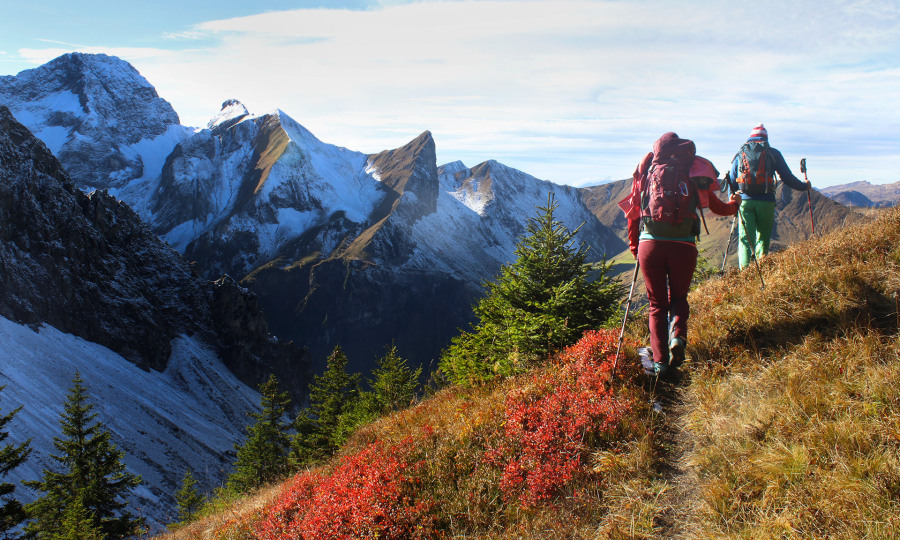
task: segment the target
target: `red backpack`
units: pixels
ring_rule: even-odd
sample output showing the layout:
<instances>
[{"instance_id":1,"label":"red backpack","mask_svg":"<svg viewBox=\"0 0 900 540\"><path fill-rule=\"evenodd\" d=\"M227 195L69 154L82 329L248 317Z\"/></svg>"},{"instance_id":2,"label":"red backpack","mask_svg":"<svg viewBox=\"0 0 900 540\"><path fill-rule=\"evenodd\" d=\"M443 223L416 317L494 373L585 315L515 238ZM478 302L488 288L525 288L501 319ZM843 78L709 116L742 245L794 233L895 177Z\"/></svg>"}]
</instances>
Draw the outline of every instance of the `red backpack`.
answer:
<instances>
[{"instance_id":1,"label":"red backpack","mask_svg":"<svg viewBox=\"0 0 900 540\"><path fill-rule=\"evenodd\" d=\"M742 146L738 154L740 158L738 172L739 176L737 180L740 190L748 194L756 194L775 193L774 166L773 160L770 156L768 142L764 140L758 141L753 140L746 143Z\"/></svg>"},{"instance_id":2,"label":"red backpack","mask_svg":"<svg viewBox=\"0 0 900 540\"><path fill-rule=\"evenodd\" d=\"M670 237L688 237L699 233L699 224L695 210L697 206L697 184L691 180L690 173L696 153L695 146L691 140L682 139L672 132L664 134L654 145L651 164L646 176L641 205L645 230L652 235Z\"/></svg>"}]
</instances>

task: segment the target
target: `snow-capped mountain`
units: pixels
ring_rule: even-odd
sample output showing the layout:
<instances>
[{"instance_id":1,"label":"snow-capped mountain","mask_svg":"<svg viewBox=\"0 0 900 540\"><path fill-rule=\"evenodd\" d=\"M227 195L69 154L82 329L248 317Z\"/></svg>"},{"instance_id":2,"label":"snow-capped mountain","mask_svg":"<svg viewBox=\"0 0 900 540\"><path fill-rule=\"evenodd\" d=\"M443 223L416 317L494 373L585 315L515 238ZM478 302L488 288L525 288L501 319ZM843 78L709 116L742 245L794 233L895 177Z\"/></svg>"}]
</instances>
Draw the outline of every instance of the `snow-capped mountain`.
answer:
<instances>
[{"instance_id":1,"label":"snow-capped mountain","mask_svg":"<svg viewBox=\"0 0 900 540\"><path fill-rule=\"evenodd\" d=\"M502 264L514 260L514 246L526 223L552 192L560 207L556 213L571 229L583 224L582 239L594 247L593 256L597 260L620 243L581 203L577 190L542 181L491 160L471 169L459 162L437 167L434 137L427 131L399 149L368 155L321 142L281 110L257 118L240 110L240 119L225 126L215 124L180 143L168 162L149 213L154 229L212 277L222 272L244 277L243 282L258 295L276 334L309 347L319 367L331 348L340 342L350 358L351 368L367 371L384 346L394 341L402 353L422 364L433 358L471 318L471 304L480 292L481 282L497 274ZM221 116L235 118L226 111L238 105L229 101Z\"/></svg>"},{"instance_id":2,"label":"snow-capped mountain","mask_svg":"<svg viewBox=\"0 0 900 540\"><path fill-rule=\"evenodd\" d=\"M221 111L201 130L182 129L152 87L125 63L111 57L72 54L0 82L0 99L9 100L12 110L26 112L24 123L41 134L54 133L55 150L62 156L81 152L85 139L107 141L115 137L123 155L138 155L143 168L119 169L99 179L76 168L73 177L82 188L110 186L110 194L130 205L156 232L192 262L199 273L210 280L227 273L257 294L274 334L307 346L319 368L330 350L339 342L347 351L352 367L366 372L392 340L403 355L422 365L437 357L452 336L472 318L471 304L481 291L480 284L514 259L514 246L526 223L552 192L559 207L557 214L570 228L585 223L579 237L591 247L594 260L623 249L624 244L586 209L576 190L537 179L491 160L470 169L460 162L437 167L434 137L427 131L400 148L369 155L323 142L280 109L257 117L234 99L223 104ZM131 118L143 115L155 118L132 119L137 135L123 127L105 134L99 121L91 123L98 131L68 130L64 137L51 105L54 101L69 103L78 95L80 107L66 118L101 109L127 83L130 93L142 92L146 106L134 105ZM72 91L66 84L44 85L31 73L41 70L43 80L116 80L108 94ZM168 144L172 151L160 158Z\"/></svg>"},{"instance_id":3,"label":"snow-capped mountain","mask_svg":"<svg viewBox=\"0 0 900 540\"><path fill-rule=\"evenodd\" d=\"M178 116L170 104L158 96L155 89L128 63L116 57L99 54L70 53L59 57L40 67L22 72L15 76L0 76L0 104L6 105L17 119L26 126L50 148L81 188L117 188L142 178L158 176L164 160L178 142L193 131L180 125Z\"/></svg>"},{"instance_id":4,"label":"snow-capped mountain","mask_svg":"<svg viewBox=\"0 0 900 540\"><path fill-rule=\"evenodd\" d=\"M117 434L116 443L128 452L127 465L144 476L144 484L133 504L147 517L163 522L186 463L202 468L208 487L224 479L231 452L258 397L252 389L274 372L300 402L311 376L308 356L291 344L276 341L271 335L254 296L227 277L212 283L195 274L186 261L148 229L129 207L101 191L87 195L78 189L48 148L0 106L0 344L0 385L6 385L1 406L5 412L23 404L25 408L10 436L17 441L34 438L35 450L29 466L16 474L32 474L46 463L59 412L74 373L79 370L103 412L101 419Z\"/></svg>"},{"instance_id":5,"label":"snow-capped mountain","mask_svg":"<svg viewBox=\"0 0 900 540\"><path fill-rule=\"evenodd\" d=\"M210 127L179 143L166 161L156 190L148 201L130 201L145 217L159 235L192 260L197 260L202 271L211 277L224 273L239 276L282 255L287 246L308 231L325 226L330 234L312 240L312 247L298 247L287 255L312 250L330 253L347 233L340 224L362 224L383 195L383 186L366 173L366 155L323 143L280 110L258 117L249 115L239 102L228 101Z\"/></svg>"}]
</instances>

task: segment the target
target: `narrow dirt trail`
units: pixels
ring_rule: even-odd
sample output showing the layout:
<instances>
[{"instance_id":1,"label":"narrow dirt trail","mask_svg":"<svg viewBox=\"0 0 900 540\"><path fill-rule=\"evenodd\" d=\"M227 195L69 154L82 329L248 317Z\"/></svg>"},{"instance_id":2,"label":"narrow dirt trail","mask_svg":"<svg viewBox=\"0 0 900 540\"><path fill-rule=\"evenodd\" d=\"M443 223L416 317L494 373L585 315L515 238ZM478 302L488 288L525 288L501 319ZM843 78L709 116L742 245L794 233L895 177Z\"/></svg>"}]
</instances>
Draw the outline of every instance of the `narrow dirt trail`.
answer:
<instances>
[{"instance_id":1,"label":"narrow dirt trail","mask_svg":"<svg viewBox=\"0 0 900 540\"><path fill-rule=\"evenodd\" d=\"M654 539L691 539L697 537L694 516L699 503L697 491L697 479L685 460L693 444L685 425L685 417L686 407L683 400L683 391L689 383L688 377L683 376L671 381L658 381L654 391L655 399L661 408L659 412L660 418L658 439L659 443L659 459L655 465L660 480L665 486L657 501L657 512L654 518Z\"/></svg>"}]
</instances>

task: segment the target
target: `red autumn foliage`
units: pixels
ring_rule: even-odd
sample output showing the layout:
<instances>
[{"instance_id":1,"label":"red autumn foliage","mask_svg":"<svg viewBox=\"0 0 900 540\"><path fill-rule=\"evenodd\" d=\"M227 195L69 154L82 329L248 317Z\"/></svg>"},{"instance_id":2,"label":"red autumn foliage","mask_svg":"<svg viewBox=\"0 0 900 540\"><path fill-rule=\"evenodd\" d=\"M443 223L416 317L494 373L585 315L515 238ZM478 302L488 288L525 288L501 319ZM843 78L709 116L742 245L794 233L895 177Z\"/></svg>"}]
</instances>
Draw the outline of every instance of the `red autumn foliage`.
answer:
<instances>
[{"instance_id":1,"label":"red autumn foliage","mask_svg":"<svg viewBox=\"0 0 900 540\"><path fill-rule=\"evenodd\" d=\"M507 497L517 496L527 506L552 498L584 468L583 457L590 439L615 434L631 408L630 401L615 394L611 382L611 373L618 336L613 330L587 332L580 341L558 354L559 368L535 373L520 386L524 389L507 397L505 431L500 443L486 452L486 461L503 468L501 488Z\"/></svg>"},{"instance_id":2,"label":"red autumn foliage","mask_svg":"<svg viewBox=\"0 0 900 540\"><path fill-rule=\"evenodd\" d=\"M360 538L401 539L435 538L434 525L429 517L433 504L428 501L415 501L411 495L416 480L405 472L410 468L400 447L386 447L373 444L357 454L343 458L338 466L330 475L322 476L311 473L299 474L275 502L266 508L264 517L256 528L256 536L261 540L347 540Z\"/></svg>"}]
</instances>

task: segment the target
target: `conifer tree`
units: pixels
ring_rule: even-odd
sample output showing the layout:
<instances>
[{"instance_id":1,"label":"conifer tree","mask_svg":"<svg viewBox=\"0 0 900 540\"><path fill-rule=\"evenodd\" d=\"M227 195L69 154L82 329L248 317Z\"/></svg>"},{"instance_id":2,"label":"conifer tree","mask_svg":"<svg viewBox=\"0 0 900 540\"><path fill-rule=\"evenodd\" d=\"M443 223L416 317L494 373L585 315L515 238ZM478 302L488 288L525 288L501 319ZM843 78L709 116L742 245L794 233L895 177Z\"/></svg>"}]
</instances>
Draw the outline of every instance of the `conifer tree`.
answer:
<instances>
[{"instance_id":1,"label":"conifer tree","mask_svg":"<svg viewBox=\"0 0 900 540\"><path fill-rule=\"evenodd\" d=\"M99 527L95 525L93 517L84 505L83 494L79 493L68 507L63 514L63 520L58 530L49 534L48 538L55 540L102 540L105 538L103 533Z\"/></svg>"},{"instance_id":2,"label":"conifer tree","mask_svg":"<svg viewBox=\"0 0 900 540\"><path fill-rule=\"evenodd\" d=\"M338 445L347 440L354 431L386 414L409 406L413 400L421 373L421 368L414 370L408 367L406 360L399 356L396 347L392 345L383 357L376 359L376 366L369 381L370 391L357 390L355 393L351 392L350 401L346 403L344 409L341 413L336 431L335 441Z\"/></svg>"},{"instance_id":3,"label":"conifer tree","mask_svg":"<svg viewBox=\"0 0 900 540\"><path fill-rule=\"evenodd\" d=\"M26 527L26 534L43 538L74 538L72 531L81 531L86 535L97 533L103 538L124 538L139 533L144 522L144 518L137 518L127 511L125 498L141 481L140 477L127 472L122 461L123 453L111 442L111 433L97 420L81 377L76 372L60 420L63 437L54 438L55 454L49 456L61 466L61 472L44 469L43 480L26 482L28 486L43 492L43 496L25 508L32 521Z\"/></svg>"},{"instance_id":4,"label":"conifer tree","mask_svg":"<svg viewBox=\"0 0 900 540\"><path fill-rule=\"evenodd\" d=\"M421 367L414 370L407 365L407 360L399 356L396 346L392 344L384 356L377 360L377 365L373 375L372 388L378 408L377 413L384 414L407 407L411 404L416 395L416 391L422 371Z\"/></svg>"},{"instance_id":5,"label":"conifer tree","mask_svg":"<svg viewBox=\"0 0 900 540\"><path fill-rule=\"evenodd\" d=\"M197 487L197 482L189 468L185 473L182 479L181 485L175 495L176 502L178 513L178 519L180 523L187 523L193 520L204 502L205 498L200 492Z\"/></svg>"},{"instance_id":6,"label":"conifer tree","mask_svg":"<svg viewBox=\"0 0 900 540\"><path fill-rule=\"evenodd\" d=\"M547 354L573 343L587 330L600 327L612 314L624 291L608 274L610 265L605 261L592 265L586 264L588 247L583 244L575 246L575 237L579 229L569 230L555 215L558 205L549 193L547 206L538 208L537 217L528 219L525 234L516 245L516 261L503 266L495 281L484 283L488 294L475 305L474 310L479 320L472 330L454 338L452 345L442 355L441 368L455 383L466 384L483 381L498 375L508 375L524 369L531 362L545 358Z\"/></svg>"},{"instance_id":7,"label":"conifer tree","mask_svg":"<svg viewBox=\"0 0 900 540\"><path fill-rule=\"evenodd\" d=\"M287 433L290 426L284 419L291 401L287 392L279 392L277 378L271 374L269 379L259 387L261 395L261 412L250 414L257 421L247 428L248 436L244 444L236 447L237 455L234 471L228 479L228 488L236 492L242 493L275 481L287 475L289 471L288 457L290 446L290 439Z\"/></svg>"},{"instance_id":8,"label":"conifer tree","mask_svg":"<svg viewBox=\"0 0 900 540\"><path fill-rule=\"evenodd\" d=\"M0 447L0 479L4 478L13 470L25 462L31 451L30 446L30 439L18 445L4 443L9 435L5 428L22 407L20 407L7 414L0 417L0 444L4 445ZM23 521L26 516L24 508L20 502L13 497L15 487L13 483L0 483L0 537L7 537L10 530ZM5 386L0 386L1 393Z\"/></svg>"},{"instance_id":9,"label":"conifer tree","mask_svg":"<svg viewBox=\"0 0 900 540\"><path fill-rule=\"evenodd\" d=\"M310 405L300 413L295 422L296 435L294 439L292 457L296 465L323 459L333 454L343 441L344 436L340 428L342 416L354 409L361 395L359 375L347 373L348 360L339 344L329 356L325 373L320 376L316 375L310 387Z\"/></svg>"}]
</instances>

